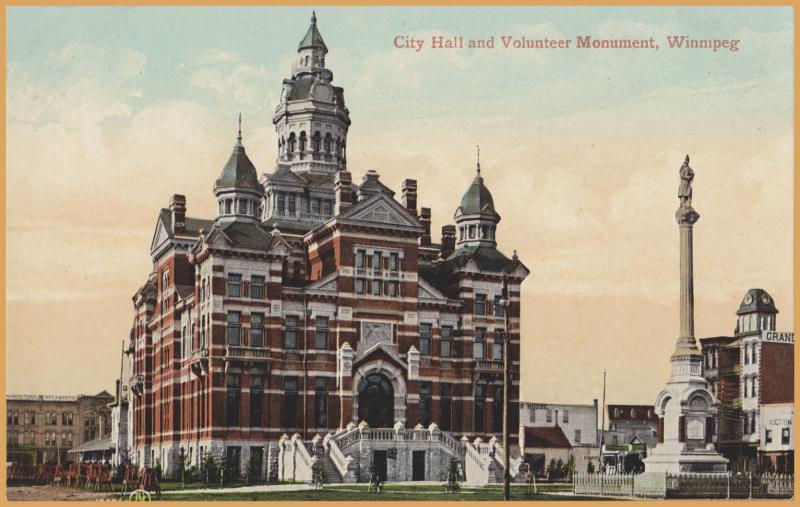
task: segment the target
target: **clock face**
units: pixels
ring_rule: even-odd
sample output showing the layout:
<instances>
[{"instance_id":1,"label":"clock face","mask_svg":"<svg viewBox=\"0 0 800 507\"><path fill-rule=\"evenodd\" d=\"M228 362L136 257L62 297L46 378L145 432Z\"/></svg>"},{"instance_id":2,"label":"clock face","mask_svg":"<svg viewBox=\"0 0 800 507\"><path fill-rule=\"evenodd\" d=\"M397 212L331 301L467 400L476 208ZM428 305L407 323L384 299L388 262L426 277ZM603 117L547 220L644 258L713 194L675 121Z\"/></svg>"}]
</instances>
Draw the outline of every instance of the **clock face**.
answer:
<instances>
[{"instance_id":1,"label":"clock face","mask_svg":"<svg viewBox=\"0 0 800 507\"><path fill-rule=\"evenodd\" d=\"M764 304L769 304L770 302L770 297L766 294L762 294L761 299Z\"/></svg>"},{"instance_id":2,"label":"clock face","mask_svg":"<svg viewBox=\"0 0 800 507\"><path fill-rule=\"evenodd\" d=\"M745 304L752 304L753 300L753 298L752 294L747 294L746 298L745 299Z\"/></svg>"}]
</instances>

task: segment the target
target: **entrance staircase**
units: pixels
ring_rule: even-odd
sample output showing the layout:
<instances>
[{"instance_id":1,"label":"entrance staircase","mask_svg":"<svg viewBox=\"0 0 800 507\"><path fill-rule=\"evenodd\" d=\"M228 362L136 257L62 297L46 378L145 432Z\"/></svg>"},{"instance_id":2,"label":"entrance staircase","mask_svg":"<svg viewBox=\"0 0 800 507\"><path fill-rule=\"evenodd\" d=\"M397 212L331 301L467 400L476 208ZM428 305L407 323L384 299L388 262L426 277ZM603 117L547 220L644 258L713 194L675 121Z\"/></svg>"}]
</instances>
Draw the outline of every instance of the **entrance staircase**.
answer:
<instances>
[{"instance_id":1,"label":"entrance staircase","mask_svg":"<svg viewBox=\"0 0 800 507\"><path fill-rule=\"evenodd\" d=\"M304 442L299 434L282 436L278 444L277 472L280 480L312 481L314 463L321 462L325 470L326 482L333 483L368 482L373 450L390 450L395 453L394 476L398 480L411 480L412 472L406 464L411 460L403 457L413 450L436 451L439 461L426 464L426 480L445 480L447 464L453 459L457 461L460 480L472 485L480 485L502 482L504 450L495 437L485 443L478 437L471 443L465 436L458 440L449 432L441 431L435 423L426 428L419 425L412 429L407 429L399 422L392 428L371 428L363 421L359 426L351 423L346 428L323 436L317 435L309 442ZM518 472L521 459L513 446L510 467L512 480L521 480ZM402 459L397 459L398 452Z\"/></svg>"}]
</instances>

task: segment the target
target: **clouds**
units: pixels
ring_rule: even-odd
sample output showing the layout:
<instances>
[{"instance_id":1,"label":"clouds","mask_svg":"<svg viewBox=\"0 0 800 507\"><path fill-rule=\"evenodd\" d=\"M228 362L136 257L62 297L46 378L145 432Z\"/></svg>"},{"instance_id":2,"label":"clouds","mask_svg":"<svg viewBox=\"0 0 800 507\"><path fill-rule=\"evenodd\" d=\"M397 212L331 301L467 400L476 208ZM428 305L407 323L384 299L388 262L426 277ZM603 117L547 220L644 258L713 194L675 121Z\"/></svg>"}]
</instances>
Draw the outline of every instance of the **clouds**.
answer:
<instances>
[{"instance_id":1,"label":"clouds","mask_svg":"<svg viewBox=\"0 0 800 507\"><path fill-rule=\"evenodd\" d=\"M9 118L11 122L30 123L61 123L70 128L84 128L114 117L126 117L131 116L135 101L142 97L141 87L146 61L145 55L133 49L111 50L72 40L59 50L51 52L45 60L39 63L34 72L20 70L18 66L9 76Z\"/></svg>"}]
</instances>

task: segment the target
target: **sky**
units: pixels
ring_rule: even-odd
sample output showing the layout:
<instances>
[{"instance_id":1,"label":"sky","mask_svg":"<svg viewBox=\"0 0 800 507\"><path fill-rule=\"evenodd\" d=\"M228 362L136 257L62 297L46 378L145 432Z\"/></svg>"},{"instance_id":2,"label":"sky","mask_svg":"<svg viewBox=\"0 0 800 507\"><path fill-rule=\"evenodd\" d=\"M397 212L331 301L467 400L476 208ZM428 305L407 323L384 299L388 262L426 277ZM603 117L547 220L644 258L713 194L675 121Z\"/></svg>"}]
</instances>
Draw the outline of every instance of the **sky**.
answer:
<instances>
[{"instance_id":1,"label":"sky","mask_svg":"<svg viewBox=\"0 0 800 507\"><path fill-rule=\"evenodd\" d=\"M318 26L329 49L327 65L344 91L352 122L348 137L348 167L357 182L368 169L376 169L385 183L397 190L403 178L418 179L419 205L432 208L434 242L474 176L476 144L481 146L481 170L500 216L497 246L509 256L514 249L531 272L522 289L522 399L537 402L589 403L602 395L602 371L608 370L607 403L652 403L669 376L669 358L678 334L678 230L675 220L679 167L688 153L695 173L693 205L702 217L694 228L696 336L730 335L741 299L749 288L760 287L771 293L779 309L778 329L793 330L793 23L791 7L663 8L448 8L317 8ZM244 145L260 173L273 171L277 141L271 117L311 14L310 8L9 7L7 18L7 389L9 393L86 394L114 388L122 345L133 319L132 297L152 268L149 247L158 212L175 192L186 195L189 217L214 218L213 184L235 143L237 113L242 112ZM395 48L393 39L405 35L428 40L435 35L468 39L498 37L656 39L660 50L516 49L414 50ZM740 39L739 51L667 48L666 37L674 35L703 39Z\"/></svg>"}]
</instances>

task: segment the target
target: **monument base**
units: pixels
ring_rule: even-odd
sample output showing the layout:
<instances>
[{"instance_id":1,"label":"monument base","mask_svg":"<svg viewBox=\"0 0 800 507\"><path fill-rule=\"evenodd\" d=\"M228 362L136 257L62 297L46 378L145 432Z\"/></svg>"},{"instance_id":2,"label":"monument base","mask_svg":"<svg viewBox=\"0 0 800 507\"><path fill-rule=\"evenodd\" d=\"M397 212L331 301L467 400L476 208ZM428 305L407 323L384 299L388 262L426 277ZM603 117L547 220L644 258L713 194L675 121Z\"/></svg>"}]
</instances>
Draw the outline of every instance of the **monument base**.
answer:
<instances>
[{"instance_id":1,"label":"monument base","mask_svg":"<svg viewBox=\"0 0 800 507\"><path fill-rule=\"evenodd\" d=\"M723 474L727 472L728 459L719 455L711 444L704 448L689 450L685 445L675 446L661 444L652 450L649 456L643 460L645 467L645 473L668 473L672 474L689 473L719 473Z\"/></svg>"}]
</instances>

